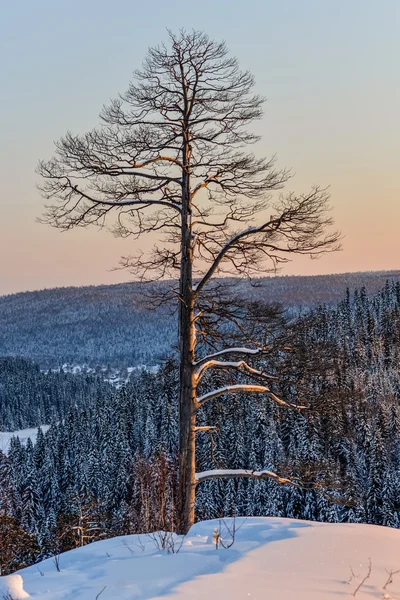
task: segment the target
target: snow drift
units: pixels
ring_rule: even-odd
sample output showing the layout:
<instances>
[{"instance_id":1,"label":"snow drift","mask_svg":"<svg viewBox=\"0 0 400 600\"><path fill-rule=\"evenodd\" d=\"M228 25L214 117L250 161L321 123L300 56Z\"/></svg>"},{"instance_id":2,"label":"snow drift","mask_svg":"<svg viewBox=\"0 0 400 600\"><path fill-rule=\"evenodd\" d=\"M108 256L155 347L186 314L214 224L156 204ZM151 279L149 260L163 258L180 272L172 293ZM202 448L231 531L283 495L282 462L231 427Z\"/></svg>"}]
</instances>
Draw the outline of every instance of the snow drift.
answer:
<instances>
[{"instance_id":1,"label":"snow drift","mask_svg":"<svg viewBox=\"0 0 400 600\"><path fill-rule=\"evenodd\" d=\"M337 600L341 597L350 599L368 572L371 561L371 573L355 595L357 599L400 598L400 574L393 574L393 582L387 584L390 571L400 570L400 531L379 526L352 524L330 524L274 518L237 518L236 524L237 529L234 544L228 549L215 545L215 530L219 530L226 546L233 540L227 528L232 531L233 519L226 519L227 527L217 521L207 521L196 524L185 539L172 536L166 540L170 550L160 548L163 544L160 536L132 535L119 537L99 542L61 554L59 562L59 573L52 558L22 570L16 575L0 578L0 595L9 588L16 598L34 598L38 600L59 600L64 599L97 600L209 600L213 598L236 600Z\"/></svg>"}]
</instances>

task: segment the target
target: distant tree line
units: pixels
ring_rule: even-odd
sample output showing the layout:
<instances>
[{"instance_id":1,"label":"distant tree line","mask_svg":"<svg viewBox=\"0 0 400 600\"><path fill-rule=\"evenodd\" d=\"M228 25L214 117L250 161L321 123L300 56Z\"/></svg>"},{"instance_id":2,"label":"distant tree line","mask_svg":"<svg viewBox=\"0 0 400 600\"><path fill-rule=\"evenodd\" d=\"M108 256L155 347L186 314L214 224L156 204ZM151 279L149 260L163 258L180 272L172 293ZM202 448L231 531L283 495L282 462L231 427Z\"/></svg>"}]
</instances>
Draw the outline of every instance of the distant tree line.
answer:
<instances>
[{"instance_id":1,"label":"distant tree line","mask_svg":"<svg viewBox=\"0 0 400 600\"><path fill-rule=\"evenodd\" d=\"M141 365L157 365L171 350L171 345L176 342L176 319L169 308L149 312L149 302L143 299L143 290L131 284L120 285L45 290L0 297L0 356L22 357L36 361L42 369L57 368L66 364L76 365L126 367Z\"/></svg>"},{"instance_id":2,"label":"distant tree line","mask_svg":"<svg viewBox=\"0 0 400 600\"><path fill-rule=\"evenodd\" d=\"M63 421L71 407L79 408L92 405L97 399L103 398L114 391L111 385L104 380L104 374L98 375L91 375L66 373L62 370L44 372L40 370L38 365L26 359L11 357L0 357L0 431L13 431Z\"/></svg>"},{"instance_id":3,"label":"distant tree line","mask_svg":"<svg viewBox=\"0 0 400 600\"><path fill-rule=\"evenodd\" d=\"M54 289L0 296L0 356L22 357L35 361L42 369L57 368L65 364L123 368L144 365L150 366L160 364L165 357L171 353L171 346L177 343L176 328L176 316L169 308L152 310L141 284L127 284ZM385 284L387 278L399 280L400 272L367 272L304 277L286 276L258 278L250 284L247 280L232 280L232 287L241 299L266 303L280 302L294 314L307 311L325 302L329 305L335 304L342 298L347 287L354 289L366 286L370 293L379 291ZM165 292L165 284L160 282L152 288L155 295Z\"/></svg>"}]
</instances>

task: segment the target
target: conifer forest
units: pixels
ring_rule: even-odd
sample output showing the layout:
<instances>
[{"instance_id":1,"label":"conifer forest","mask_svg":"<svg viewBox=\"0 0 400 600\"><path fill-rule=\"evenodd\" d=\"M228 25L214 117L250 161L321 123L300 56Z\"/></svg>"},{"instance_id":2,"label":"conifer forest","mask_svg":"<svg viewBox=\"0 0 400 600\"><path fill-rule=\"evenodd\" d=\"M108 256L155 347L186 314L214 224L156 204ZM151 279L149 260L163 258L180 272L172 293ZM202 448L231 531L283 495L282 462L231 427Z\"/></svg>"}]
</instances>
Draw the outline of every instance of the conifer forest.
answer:
<instances>
[{"instance_id":1,"label":"conifer forest","mask_svg":"<svg viewBox=\"0 0 400 600\"><path fill-rule=\"evenodd\" d=\"M198 433L197 471L244 468L269 469L289 479L290 485L280 485L272 480L233 479L204 481L199 485L196 498L196 521L236 515L278 516L332 522L366 523L400 527L400 282L391 280L378 292L368 294L365 288L348 291L339 303L321 304L296 313L274 306L269 329L279 350L259 359L258 367L276 376L273 391L292 405L307 407L297 411L280 406L260 394L222 396L201 408L198 425L216 423L215 429ZM154 368L136 368L116 383L109 380L109 370L96 369L74 373L64 369L48 370L28 358L0 358L0 430L13 431L39 427L37 437L24 443L16 436L0 453L0 561L2 575L79 545L121 534L174 529L177 519L178 486L177 475L178 447L178 376L176 353L173 343Z\"/></svg>"}]
</instances>

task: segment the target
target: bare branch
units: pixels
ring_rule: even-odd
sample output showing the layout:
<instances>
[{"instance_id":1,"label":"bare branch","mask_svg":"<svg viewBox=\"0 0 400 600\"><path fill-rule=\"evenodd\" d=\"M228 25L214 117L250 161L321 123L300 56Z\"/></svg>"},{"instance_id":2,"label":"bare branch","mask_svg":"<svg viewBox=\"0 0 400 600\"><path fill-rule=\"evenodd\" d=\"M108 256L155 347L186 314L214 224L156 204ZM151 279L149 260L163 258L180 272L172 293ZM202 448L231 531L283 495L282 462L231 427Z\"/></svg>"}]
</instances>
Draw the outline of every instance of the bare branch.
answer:
<instances>
[{"instance_id":1,"label":"bare branch","mask_svg":"<svg viewBox=\"0 0 400 600\"><path fill-rule=\"evenodd\" d=\"M393 576L396 574L400 573L400 569L394 570L390 570L390 571L386 569L386 571L388 574L389 575L382 589L385 590L386 590L387 586L393 583Z\"/></svg>"},{"instance_id":2,"label":"bare branch","mask_svg":"<svg viewBox=\"0 0 400 600\"><path fill-rule=\"evenodd\" d=\"M366 576L362 579L357 587L353 593L352 596L355 597L358 592L365 582L371 575L372 565L370 557L369 560L369 565L368 570Z\"/></svg>"},{"instance_id":3,"label":"bare branch","mask_svg":"<svg viewBox=\"0 0 400 600\"><path fill-rule=\"evenodd\" d=\"M336 231L325 236L324 231L333 222L326 215L328 204L329 196L325 190L315 187L309 194L298 197L293 194L281 198L280 202L275 205L276 215L272 215L269 220L258 226L251 226L233 235L216 251L208 244L208 248L212 257L211 265L201 279L194 287L194 292L199 293L225 260L229 260L236 271L245 273L255 269L253 262L265 259L269 260L276 265L289 259L284 255L297 254L307 254L311 256L317 256L323 253L339 249L340 234Z\"/></svg>"}]
</instances>

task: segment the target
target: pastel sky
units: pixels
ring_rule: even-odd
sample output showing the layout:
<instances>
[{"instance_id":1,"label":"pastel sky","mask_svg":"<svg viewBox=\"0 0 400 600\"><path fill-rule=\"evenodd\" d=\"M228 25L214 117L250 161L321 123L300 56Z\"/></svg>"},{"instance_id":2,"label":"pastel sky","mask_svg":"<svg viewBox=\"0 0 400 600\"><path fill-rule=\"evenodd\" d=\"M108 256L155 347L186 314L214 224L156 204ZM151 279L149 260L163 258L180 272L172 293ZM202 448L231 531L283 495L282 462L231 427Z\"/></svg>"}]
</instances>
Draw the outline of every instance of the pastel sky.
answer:
<instances>
[{"instance_id":1,"label":"pastel sky","mask_svg":"<svg viewBox=\"0 0 400 600\"><path fill-rule=\"evenodd\" d=\"M336 223L345 235L342 252L314 261L300 259L285 267L283 274L311 274L400 268L400 0L392 0L218 0L169 0L128 1L90 0L20 0L2 3L0 35L0 294L57 286L111 283L130 279L126 272L111 272L120 255L134 252L134 242L118 240L105 231L85 230L62 233L34 221L41 213L43 201L34 186L39 180L34 172L38 159L52 156L52 143L69 129L80 134L98 123L97 116L103 104L126 88L133 69L139 65L148 47L166 38L166 26L176 32L180 27L202 29L215 39L225 39L233 55L256 75L257 91L268 98L266 113L259 130L264 138L257 151L268 156L277 153L279 166L291 166L296 174L288 188L304 192L313 184L330 185Z\"/></svg>"}]
</instances>

